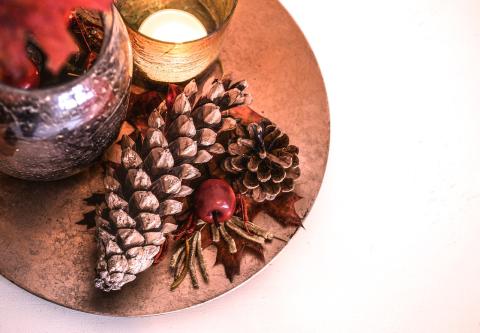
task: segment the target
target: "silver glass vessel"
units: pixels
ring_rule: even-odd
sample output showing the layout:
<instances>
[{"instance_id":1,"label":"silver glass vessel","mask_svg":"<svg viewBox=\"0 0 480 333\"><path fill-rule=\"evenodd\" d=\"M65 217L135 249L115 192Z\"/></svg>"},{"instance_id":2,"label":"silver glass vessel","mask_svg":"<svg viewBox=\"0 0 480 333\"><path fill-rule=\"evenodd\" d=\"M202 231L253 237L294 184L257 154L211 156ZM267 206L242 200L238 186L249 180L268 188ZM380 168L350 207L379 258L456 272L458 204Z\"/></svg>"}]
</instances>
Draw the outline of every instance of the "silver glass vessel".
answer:
<instances>
[{"instance_id":1,"label":"silver glass vessel","mask_svg":"<svg viewBox=\"0 0 480 333\"><path fill-rule=\"evenodd\" d=\"M127 111L129 90L132 76L132 52L127 30L118 11L112 6L112 12L103 15L104 27L104 36L103 45L95 63L85 74L62 85L36 90L23 90L0 84L0 168L0 172L22 179L43 181L66 178L83 170L92 164L113 142L117 136Z\"/></svg>"}]
</instances>

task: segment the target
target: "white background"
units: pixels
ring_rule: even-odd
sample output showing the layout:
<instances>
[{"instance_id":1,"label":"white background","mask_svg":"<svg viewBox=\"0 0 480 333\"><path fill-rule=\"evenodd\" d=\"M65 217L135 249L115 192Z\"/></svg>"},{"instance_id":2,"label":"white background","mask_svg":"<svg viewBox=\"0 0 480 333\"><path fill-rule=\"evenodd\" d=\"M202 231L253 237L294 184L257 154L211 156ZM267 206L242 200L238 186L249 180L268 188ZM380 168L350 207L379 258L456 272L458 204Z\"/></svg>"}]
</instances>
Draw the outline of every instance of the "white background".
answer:
<instances>
[{"instance_id":1,"label":"white background","mask_svg":"<svg viewBox=\"0 0 480 333\"><path fill-rule=\"evenodd\" d=\"M314 1L282 0L306 34L321 65L329 95L332 127L331 152L324 185L307 223L307 231L301 231L284 252L265 271L241 288L215 301L180 313L151 318L125 319L100 317L74 312L38 299L0 278L0 332L274 332L421 332L480 333L480 0L348 0Z\"/></svg>"}]
</instances>

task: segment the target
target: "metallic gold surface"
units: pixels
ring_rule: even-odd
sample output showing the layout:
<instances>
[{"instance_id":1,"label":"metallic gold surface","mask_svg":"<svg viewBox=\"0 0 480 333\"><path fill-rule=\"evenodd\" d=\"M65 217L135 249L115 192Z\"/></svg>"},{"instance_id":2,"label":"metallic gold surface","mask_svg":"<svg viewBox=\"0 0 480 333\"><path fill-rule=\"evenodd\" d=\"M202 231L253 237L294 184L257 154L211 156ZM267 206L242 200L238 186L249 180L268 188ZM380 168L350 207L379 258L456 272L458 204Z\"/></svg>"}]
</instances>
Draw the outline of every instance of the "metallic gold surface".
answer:
<instances>
[{"instance_id":1,"label":"metallic gold surface","mask_svg":"<svg viewBox=\"0 0 480 333\"><path fill-rule=\"evenodd\" d=\"M191 79L205 70L218 56L227 28L236 6L237 0L116 0L115 3L126 23L133 48L135 69L135 75L140 76L154 82L181 82ZM206 28L208 36L194 41L179 43L164 42L152 39L138 32L139 25L150 15L162 9L181 9L189 12L198 18ZM228 35L233 38L232 34Z\"/></svg>"},{"instance_id":2,"label":"metallic gold surface","mask_svg":"<svg viewBox=\"0 0 480 333\"><path fill-rule=\"evenodd\" d=\"M168 259L140 275L136 280L119 292L106 294L94 288L95 243L93 231L87 231L85 226L75 224L89 209L81 200L102 189L100 167L93 167L89 171L63 181L48 183L33 183L21 181L0 175L0 274L21 287L45 299L77 310L94 313L121 316L137 316L163 313L181 309L210 300L239 285L263 268L266 264L251 256L247 256L242 264L242 272L231 284L225 276L222 266L214 266L215 248L211 247L204 251L206 264L210 274L210 284L200 282L200 290L193 289L190 283L183 283L174 293L169 290L172 278L168 270ZM302 174L295 191L304 198L297 205L297 210L303 216L309 211L321 185L328 153L329 139L329 117L327 99L321 74L315 59L301 32L280 4L274 0L242 0L232 21L231 36L226 42L221 58L225 70L249 81L249 90L255 98L253 108L271 119L289 134L291 142L299 146ZM280 236L290 236L296 231L293 227L285 229L265 215L261 215L255 220L255 224L272 226L274 233ZM267 263L286 246L283 242L275 240L265 247ZM316 221L306 221L306 226Z\"/></svg>"}]
</instances>

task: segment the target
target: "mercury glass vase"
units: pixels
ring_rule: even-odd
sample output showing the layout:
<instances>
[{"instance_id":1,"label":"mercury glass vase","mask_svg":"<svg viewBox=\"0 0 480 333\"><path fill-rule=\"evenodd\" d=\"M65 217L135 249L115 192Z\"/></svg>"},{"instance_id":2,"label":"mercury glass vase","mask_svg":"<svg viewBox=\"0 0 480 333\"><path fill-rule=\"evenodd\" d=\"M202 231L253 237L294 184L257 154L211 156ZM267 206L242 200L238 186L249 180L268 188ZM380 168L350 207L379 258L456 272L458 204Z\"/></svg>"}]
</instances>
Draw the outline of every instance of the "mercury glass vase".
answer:
<instances>
[{"instance_id":1,"label":"mercury glass vase","mask_svg":"<svg viewBox=\"0 0 480 333\"><path fill-rule=\"evenodd\" d=\"M237 5L237 0L115 0L115 4L125 21L130 35L134 56L135 76L151 82L184 82L197 76L209 67L218 57L228 27ZM195 16L203 25L207 32L207 36L196 40L179 43L160 41L149 37L138 31L142 23L147 17L156 12L165 9L175 9L185 11Z\"/></svg>"},{"instance_id":2,"label":"mercury glass vase","mask_svg":"<svg viewBox=\"0 0 480 333\"><path fill-rule=\"evenodd\" d=\"M105 28L102 48L93 66L83 75L62 85L44 89L32 90L22 90L0 84L0 171L11 176L28 180L55 180L65 178L84 170L100 157L116 138L127 112L129 90L132 76L132 52L126 27L118 11L113 7L112 12L104 15L103 19Z\"/></svg>"}]
</instances>

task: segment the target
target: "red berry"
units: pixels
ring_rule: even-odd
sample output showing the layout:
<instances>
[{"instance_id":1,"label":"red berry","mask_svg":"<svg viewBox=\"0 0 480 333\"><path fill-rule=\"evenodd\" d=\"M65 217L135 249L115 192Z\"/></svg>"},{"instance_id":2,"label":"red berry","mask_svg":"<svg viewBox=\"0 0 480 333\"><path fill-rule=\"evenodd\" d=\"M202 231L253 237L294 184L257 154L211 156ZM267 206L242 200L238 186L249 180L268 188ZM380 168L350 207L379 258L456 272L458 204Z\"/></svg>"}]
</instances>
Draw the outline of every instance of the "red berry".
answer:
<instances>
[{"instance_id":1,"label":"red berry","mask_svg":"<svg viewBox=\"0 0 480 333\"><path fill-rule=\"evenodd\" d=\"M230 185L226 181L218 179L210 179L203 182L196 191L194 197L194 207L197 217L208 223L220 222L220 223L228 221L234 214L236 207L236 197L234 192Z\"/></svg>"}]
</instances>

